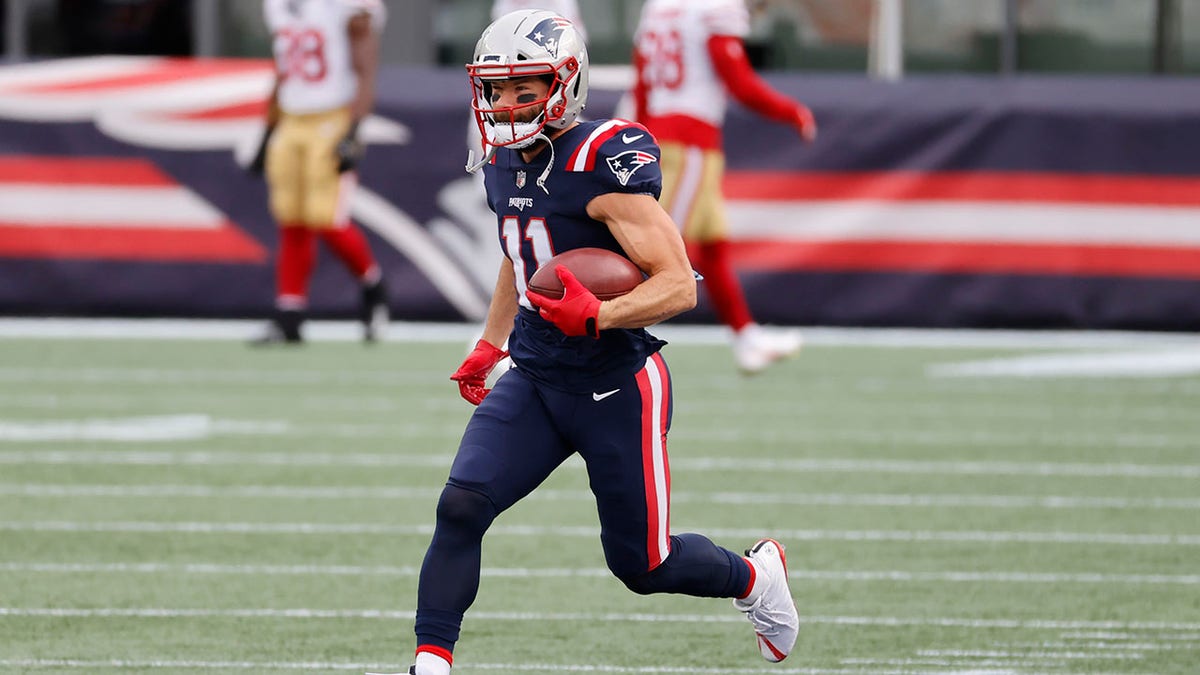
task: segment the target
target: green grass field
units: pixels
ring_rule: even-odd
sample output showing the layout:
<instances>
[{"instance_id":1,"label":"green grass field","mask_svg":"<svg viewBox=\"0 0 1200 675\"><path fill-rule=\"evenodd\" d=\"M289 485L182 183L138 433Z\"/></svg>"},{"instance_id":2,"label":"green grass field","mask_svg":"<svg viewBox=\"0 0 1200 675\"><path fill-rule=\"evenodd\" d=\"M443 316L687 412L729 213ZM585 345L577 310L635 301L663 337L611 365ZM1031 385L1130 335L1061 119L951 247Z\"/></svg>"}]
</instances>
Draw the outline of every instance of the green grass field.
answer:
<instances>
[{"instance_id":1,"label":"green grass field","mask_svg":"<svg viewBox=\"0 0 1200 675\"><path fill-rule=\"evenodd\" d=\"M634 596L606 573L582 465L569 463L529 500L501 516L485 541L483 585L457 650L455 674L594 673L1200 673L1200 375L1099 376L1086 365L1116 363L1131 351L1158 355L1155 344L1082 349L1015 344L1009 347L874 346L825 340L807 347L800 358L752 380L736 376L725 346L675 343L666 352L674 374L676 405L672 435L673 531L699 531L738 551L768 534L788 545L792 587L805 625L791 659L775 665L760 660L748 622L724 600ZM432 529L434 504L470 409L447 378L464 355L465 341L360 344L322 341L295 350L255 351L236 341L38 339L0 338L0 673L253 673L400 671L410 663L417 572ZM952 364L1063 353L1080 374L1015 377Z\"/></svg>"}]
</instances>

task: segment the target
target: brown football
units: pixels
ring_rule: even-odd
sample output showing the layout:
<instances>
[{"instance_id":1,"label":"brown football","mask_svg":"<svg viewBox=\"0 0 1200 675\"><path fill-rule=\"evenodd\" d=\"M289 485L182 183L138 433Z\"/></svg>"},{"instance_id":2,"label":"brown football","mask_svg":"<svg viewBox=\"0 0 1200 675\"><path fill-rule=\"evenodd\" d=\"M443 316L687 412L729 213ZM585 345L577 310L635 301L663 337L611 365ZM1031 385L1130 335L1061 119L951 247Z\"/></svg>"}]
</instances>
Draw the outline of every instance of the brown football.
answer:
<instances>
[{"instance_id":1,"label":"brown football","mask_svg":"<svg viewBox=\"0 0 1200 675\"><path fill-rule=\"evenodd\" d=\"M570 270L580 282L600 300L607 300L627 294L644 280L644 275L636 265L623 256L605 249L586 247L566 251L555 256L541 265L531 278L528 285L531 291L559 300L563 294L563 286L553 269L560 264Z\"/></svg>"}]
</instances>

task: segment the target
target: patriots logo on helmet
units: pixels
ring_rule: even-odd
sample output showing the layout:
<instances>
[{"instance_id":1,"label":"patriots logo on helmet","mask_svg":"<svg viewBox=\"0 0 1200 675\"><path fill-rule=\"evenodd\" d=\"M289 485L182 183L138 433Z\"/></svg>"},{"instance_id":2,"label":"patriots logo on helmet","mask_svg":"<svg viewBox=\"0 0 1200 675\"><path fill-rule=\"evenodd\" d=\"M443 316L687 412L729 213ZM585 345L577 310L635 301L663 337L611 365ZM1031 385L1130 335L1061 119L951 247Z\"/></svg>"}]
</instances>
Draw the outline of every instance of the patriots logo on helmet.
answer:
<instances>
[{"instance_id":1,"label":"patriots logo on helmet","mask_svg":"<svg viewBox=\"0 0 1200 675\"><path fill-rule=\"evenodd\" d=\"M658 161L655 156L647 152L639 150L628 150L607 159L607 164L622 186L626 186L633 175L637 170L646 165Z\"/></svg>"},{"instance_id":2,"label":"patriots logo on helmet","mask_svg":"<svg viewBox=\"0 0 1200 675\"><path fill-rule=\"evenodd\" d=\"M558 54L559 45L563 31L573 26L569 20L557 16L544 19L537 24L530 33L524 37L544 48L556 58Z\"/></svg>"}]
</instances>

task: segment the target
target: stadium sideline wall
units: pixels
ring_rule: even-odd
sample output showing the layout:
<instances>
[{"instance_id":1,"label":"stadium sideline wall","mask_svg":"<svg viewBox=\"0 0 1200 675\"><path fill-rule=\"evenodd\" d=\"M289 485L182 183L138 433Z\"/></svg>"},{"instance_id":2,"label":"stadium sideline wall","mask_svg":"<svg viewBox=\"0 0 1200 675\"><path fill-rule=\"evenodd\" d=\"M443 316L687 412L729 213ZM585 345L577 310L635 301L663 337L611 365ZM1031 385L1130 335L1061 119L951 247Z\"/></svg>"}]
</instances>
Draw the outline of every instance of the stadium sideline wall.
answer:
<instances>
[{"instance_id":1,"label":"stadium sideline wall","mask_svg":"<svg viewBox=\"0 0 1200 675\"><path fill-rule=\"evenodd\" d=\"M802 325L1200 330L1200 88L1188 79L1028 77L1015 78L917 77L889 84L848 76L785 75L770 81L813 107L821 126L818 142L805 147L788 128L760 120L735 104L726 130L727 194L737 262L754 311L765 322ZM0 315L263 317L272 304L275 229L267 212L265 185L239 168L256 143L271 68L265 61L101 57L0 67ZM495 226L476 179L464 173L468 124L466 78L459 70L391 68L381 75L376 116L363 127L370 145L352 212L381 254L396 317L415 320L478 320L485 308L500 255ZM357 291L339 266L322 262L314 279L312 305L316 316L349 317ZM586 114L605 118L617 107L621 87L597 82ZM701 306L681 319L690 323L715 320L702 296Z\"/></svg>"}]
</instances>

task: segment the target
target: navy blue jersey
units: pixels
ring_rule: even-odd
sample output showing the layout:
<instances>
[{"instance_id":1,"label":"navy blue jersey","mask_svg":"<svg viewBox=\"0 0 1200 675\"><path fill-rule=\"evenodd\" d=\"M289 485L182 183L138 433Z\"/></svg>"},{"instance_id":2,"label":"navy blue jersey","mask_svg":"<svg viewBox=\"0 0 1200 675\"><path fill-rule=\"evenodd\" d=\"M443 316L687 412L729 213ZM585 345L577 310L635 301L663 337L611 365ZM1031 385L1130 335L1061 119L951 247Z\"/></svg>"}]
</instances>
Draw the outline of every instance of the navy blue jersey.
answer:
<instances>
[{"instance_id":1,"label":"navy blue jersey","mask_svg":"<svg viewBox=\"0 0 1200 675\"><path fill-rule=\"evenodd\" d=\"M557 327L541 318L525 296L528 282L538 267L556 254L580 247L602 248L626 255L605 224L587 216L587 205L597 196L614 192L649 195L657 199L661 190L660 148L646 128L624 120L586 121L553 139L553 163L542 187L538 183L552 157L551 148L545 148L527 164L517 150L499 148L493 162L483 167L489 207L498 215L500 247L513 264L520 307L508 345L514 364L539 382L570 391L598 390L640 369L648 356L666 344L643 329L616 329L601 331L600 338L565 336Z\"/></svg>"}]
</instances>

